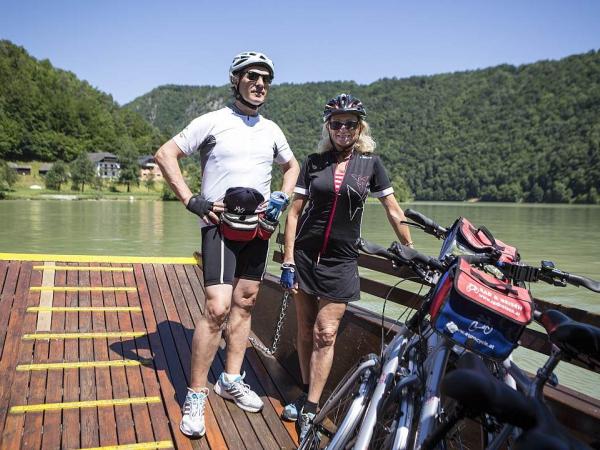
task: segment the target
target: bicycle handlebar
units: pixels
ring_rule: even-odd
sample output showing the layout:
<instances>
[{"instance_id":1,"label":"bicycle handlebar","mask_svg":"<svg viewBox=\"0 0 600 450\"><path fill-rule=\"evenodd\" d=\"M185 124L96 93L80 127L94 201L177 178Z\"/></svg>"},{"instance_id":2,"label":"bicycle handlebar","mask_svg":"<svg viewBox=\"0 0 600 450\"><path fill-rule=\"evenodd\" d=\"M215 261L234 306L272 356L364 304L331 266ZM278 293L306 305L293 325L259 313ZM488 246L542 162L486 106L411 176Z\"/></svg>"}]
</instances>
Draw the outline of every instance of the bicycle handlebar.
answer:
<instances>
[{"instance_id":1,"label":"bicycle handlebar","mask_svg":"<svg viewBox=\"0 0 600 450\"><path fill-rule=\"evenodd\" d=\"M423 230L427 233L432 235L439 239L443 239L447 236L448 230L445 228L439 225L431 219L419 212L411 209L406 209L404 212L405 216L421 226Z\"/></svg>"},{"instance_id":2,"label":"bicycle handlebar","mask_svg":"<svg viewBox=\"0 0 600 450\"><path fill-rule=\"evenodd\" d=\"M419 277L429 282L431 277L429 273L430 270L441 271L446 270L446 265L437 259L423 254L414 249L395 242L387 249L377 244L369 242L360 237L357 243L358 248L365 253L385 258L390 260L397 264L409 266Z\"/></svg>"},{"instance_id":3,"label":"bicycle handlebar","mask_svg":"<svg viewBox=\"0 0 600 450\"><path fill-rule=\"evenodd\" d=\"M569 284L579 287L582 286L594 292L600 293L600 282L580 275L568 273L556 268L553 262L549 261L542 261L539 267L523 265L516 263L507 263L499 262L495 264L504 274L515 281L530 282L535 282L542 281L555 286L559 286L563 287Z\"/></svg>"}]
</instances>

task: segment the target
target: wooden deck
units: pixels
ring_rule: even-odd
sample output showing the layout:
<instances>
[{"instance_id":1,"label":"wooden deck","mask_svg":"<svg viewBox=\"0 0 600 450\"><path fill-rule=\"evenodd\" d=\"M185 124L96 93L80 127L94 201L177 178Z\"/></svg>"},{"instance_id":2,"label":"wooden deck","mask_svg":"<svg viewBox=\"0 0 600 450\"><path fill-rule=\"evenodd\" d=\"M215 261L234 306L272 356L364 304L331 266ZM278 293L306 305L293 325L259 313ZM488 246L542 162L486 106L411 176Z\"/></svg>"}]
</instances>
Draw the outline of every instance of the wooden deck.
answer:
<instances>
[{"instance_id":1,"label":"wooden deck","mask_svg":"<svg viewBox=\"0 0 600 450\"><path fill-rule=\"evenodd\" d=\"M189 440L179 432L180 410L188 385L192 335L195 322L203 311L204 299L200 269L193 264L107 263L88 262L0 260L0 449L116 448L126 445L130 448L270 449L295 447L297 436L293 425L278 419L284 405L298 394L298 389L286 370L273 358L266 357L249 346L244 366L246 380L258 393L266 404L261 413L248 414L211 392L206 413L207 436L198 440ZM223 369L225 353L220 349L209 374L211 386Z\"/></svg>"}]
</instances>

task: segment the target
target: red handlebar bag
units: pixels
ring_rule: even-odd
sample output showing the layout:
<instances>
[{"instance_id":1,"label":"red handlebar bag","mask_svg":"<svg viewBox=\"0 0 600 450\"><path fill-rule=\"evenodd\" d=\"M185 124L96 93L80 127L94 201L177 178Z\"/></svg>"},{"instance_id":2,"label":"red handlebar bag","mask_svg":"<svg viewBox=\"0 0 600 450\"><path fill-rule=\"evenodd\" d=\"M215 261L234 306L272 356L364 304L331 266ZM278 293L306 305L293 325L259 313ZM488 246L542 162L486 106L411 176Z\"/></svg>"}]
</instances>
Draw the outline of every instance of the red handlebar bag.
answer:
<instances>
[{"instance_id":1,"label":"red handlebar bag","mask_svg":"<svg viewBox=\"0 0 600 450\"><path fill-rule=\"evenodd\" d=\"M487 228L483 226L477 228L466 218L460 217L453 225L449 234L444 243L442 254L456 254L455 249L458 249L458 253L487 253L494 250L500 254L499 260L505 262L517 262L520 258L517 249L495 238Z\"/></svg>"},{"instance_id":2,"label":"red handlebar bag","mask_svg":"<svg viewBox=\"0 0 600 450\"><path fill-rule=\"evenodd\" d=\"M532 298L528 290L505 283L497 278L471 266L463 258L459 258L455 268L447 272L438 284L434 292L430 312L433 328L438 332L460 346L491 359L505 360L518 345L518 341L525 328L532 320Z\"/></svg>"}]
</instances>

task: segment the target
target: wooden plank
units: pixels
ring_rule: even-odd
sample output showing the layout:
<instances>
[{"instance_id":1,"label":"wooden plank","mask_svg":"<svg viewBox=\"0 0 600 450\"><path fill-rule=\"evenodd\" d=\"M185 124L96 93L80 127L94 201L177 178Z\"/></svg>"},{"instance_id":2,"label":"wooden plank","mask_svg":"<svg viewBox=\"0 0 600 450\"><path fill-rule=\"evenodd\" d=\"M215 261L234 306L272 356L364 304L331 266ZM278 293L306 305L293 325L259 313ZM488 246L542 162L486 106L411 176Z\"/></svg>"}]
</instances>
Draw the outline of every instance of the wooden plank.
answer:
<instances>
[{"instance_id":1,"label":"wooden plank","mask_svg":"<svg viewBox=\"0 0 600 450\"><path fill-rule=\"evenodd\" d=\"M255 443L259 443L265 448L291 448L294 444L282 424L277 414L267 400L260 384L257 380L252 369L247 363L244 368L247 373L247 380L265 402L265 407L260 414L246 413L241 417L246 417L257 437ZM193 328L193 326L185 316L198 306L195 301L194 292L182 266L171 267L166 265L165 271L175 302L177 311L184 326ZM224 352L218 352L217 357L213 364L214 374L223 370L224 360ZM228 408L232 414L237 414L238 408L229 402ZM240 430L240 434L244 436L245 442L248 443L248 436ZM182 295L185 302L176 300Z\"/></svg>"},{"instance_id":2,"label":"wooden plank","mask_svg":"<svg viewBox=\"0 0 600 450\"><path fill-rule=\"evenodd\" d=\"M1 260L0 263L0 293L2 293L5 279L6 279L6 275L8 270L9 262L5 260Z\"/></svg>"},{"instance_id":3,"label":"wooden plank","mask_svg":"<svg viewBox=\"0 0 600 450\"><path fill-rule=\"evenodd\" d=\"M116 445L118 441L116 428L115 407L102 407L98 409L98 426L100 441L100 446ZM112 383L109 370L103 369L95 368L96 396L98 400L109 400L113 398L112 393ZM94 339L94 360L101 361L109 360L107 339ZM112 279L107 272L90 271L90 281L93 286L111 287ZM93 312L92 316L93 330L100 332L113 330L108 330L106 322L105 313L97 312ZM92 306L97 307L105 306L105 298L111 295L115 296L113 292L107 291L105 292L92 292L91 296L92 302Z\"/></svg>"},{"instance_id":4,"label":"wooden plank","mask_svg":"<svg viewBox=\"0 0 600 450\"><path fill-rule=\"evenodd\" d=\"M44 420L42 449L53 449L60 448L61 444L61 434L62 412L58 411L56 412L44 412ZM59 403L63 401L63 387L64 383L63 378L64 372L60 370L46 372L47 376L46 396L45 403ZM49 348L49 360L57 361L64 358L64 340L51 340ZM64 332L65 328L65 313L58 313L49 314L47 318L51 320L49 331ZM64 292L54 293L53 303L57 306L64 306L66 303L66 296ZM67 281L66 272L57 274L55 281L60 284L66 284ZM38 315L38 326L40 326L40 319Z\"/></svg>"},{"instance_id":5,"label":"wooden plank","mask_svg":"<svg viewBox=\"0 0 600 450\"><path fill-rule=\"evenodd\" d=\"M41 447L43 422L44 413L27 414L24 419L23 436L23 440L21 444L21 448L26 449L38 449ZM27 404L44 403L46 395L46 386L47 372L39 372L30 376L29 386L27 400ZM34 346L34 362L44 362L48 360L49 346L49 341L43 342L39 341Z\"/></svg>"},{"instance_id":6,"label":"wooden plank","mask_svg":"<svg viewBox=\"0 0 600 450\"><path fill-rule=\"evenodd\" d=\"M164 268L170 284L174 290L174 295L167 298L170 299L178 299L175 312L172 308L168 308L174 322L179 320L185 329L185 337L191 352L193 331L196 327L194 317L197 321L202 313L199 305L198 298L195 294L185 270L180 265L179 269L170 267ZM213 436L219 436L221 432L218 427L224 431L226 440L232 441L230 445L237 445L236 424L236 418L231 415L226 401L217 395L213 393L209 397L209 404L205 414L205 423L209 440L214 440ZM208 387L211 391L217 378L221 370L216 370L213 363L208 376ZM193 276L196 280L198 289L199 281L196 274L192 271ZM202 301L204 299L203 289L200 288ZM187 363L191 367L191 356ZM238 420L245 420L241 414ZM239 414L239 411L234 411L234 414ZM169 300L167 304L173 303Z\"/></svg>"},{"instance_id":7,"label":"wooden plank","mask_svg":"<svg viewBox=\"0 0 600 450\"><path fill-rule=\"evenodd\" d=\"M0 362L4 357L4 343L7 336L9 322L15 297L15 292L21 266L21 263L12 261L8 265L4 284L0 296Z\"/></svg>"},{"instance_id":8,"label":"wooden plank","mask_svg":"<svg viewBox=\"0 0 600 450\"><path fill-rule=\"evenodd\" d=\"M97 447L100 445L98 427L98 411L94 408L85 408L80 411L80 443L82 447ZM79 396L81 401L96 400L96 383L94 370L84 370L79 372L80 392ZM91 361L95 359L93 340L89 339L79 339L79 359L85 361ZM93 330L92 313L88 312L82 312L78 314L79 316L79 332L90 332ZM81 306L92 306L91 291L82 291L74 294L78 296L78 304ZM81 272L79 275L78 286L91 286L91 276L90 272Z\"/></svg>"},{"instance_id":9,"label":"wooden plank","mask_svg":"<svg viewBox=\"0 0 600 450\"><path fill-rule=\"evenodd\" d=\"M136 428L133 417L132 406L124 407L115 408L115 415L118 440L118 444L132 444L136 442ZM137 397L138 395L131 394L124 367L113 367L109 369L112 386L112 394L113 398ZM112 312L105 313L107 330L110 331L125 331L124 328L128 331L133 331L128 313L116 313ZM127 304L126 293L122 292L117 292L113 294L105 294L105 306L110 307L122 306ZM122 358L122 343L120 339L108 339L108 346L109 352L108 359L113 360ZM122 273L107 272L103 272L103 285L125 286ZM153 439L151 432L149 437L146 433L146 439L140 440L140 442L147 442ZM138 425L149 428L150 422L149 417L147 423ZM138 380L138 384L141 384L141 380Z\"/></svg>"},{"instance_id":10,"label":"wooden plank","mask_svg":"<svg viewBox=\"0 0 600 450\"><path fill-rule=\"evenodd\" d=\"M80 432L80 411L75 409L63 410L62 417L62 447L72 449L81 447ZM73 402L80 401L79 391L80 385L79 377L80 373L80 369L65 369L63 373L64 386L63 387L63 400L66 402ZM79 344L78 340L64 340L64 360L71 362L79 361ZM74 332L78 331L79 325L79 313L75 314L67 314L65 318L65 332ZM74 292L66 293L65 302L65 306L79 306L78 293ZM79 282L80 273L77 271L69 271L67 274L67 285L77 285ZM85 369L81 372L91 372L90 369ZM78 263L70 263L70 266L76 266Z\"/></svg>"},{"instance_id":11,"label":"wooden plank","mask_svg":"<svg viewBox=\"0 0 600 450\"><path fill-rule=\"evenodd\" d=\"M141 396L161 396L152 359L149 342L146 335L135 340L123 341L119 350L120 354L124 357L147 360L142 367L135 368L129 366L126 370L126 374L130 395ZM154 404L147 405L134 405L132 409L136 434L138 442L163 441L173 439L169 427L164 405ZM145 328L143 314L118 314L119 324L122 330L129 331L135 329L140 330ZM140 301L137 293L117 294L117 304L140 306ZM113 277L116 285L136 285L136 280L133 273L128 273Z\"/></svg>"},{"instance_id":12,"label":"wooden plank","mask_svg":"<svg viewBox=\"0 0 600 450\"><path fill-rule=\"evenodd\" d=\"M188 328L194 329L194 325L189 314L187 303L180 300L187 294L187 300L192 301L191 290L184 282L184 289L180 288L182 279L177 276L172 266L164 266L164 275L161 270L156 270L168 315L171 322L176 321L179 314L181 323ZM278 446L261 414L245 413L232 402L226 402L227 408L247 448L274 448ZM224 369L225 356L223 351L219 350L211 368L212 373L215 380ZM248 379L255 382L251 384L254 389L257 383L253 380L253 375L249 370ZM167 293L167 279L172 295ZM176 303L176 310L172 309L172 303Z\"/></svg>"},{"instance_id":13,"label":"wooden plank","mask_svg":"<svg viewBox=\"0 0 600 450\"><path fill-rule=\"evenodd\" d=\"M189 381L187 376L191 363L191 333L187 338L173 303L173 296L166 280L163 267L154 265L153 270L155 288L158 295L153 298L154 311L159 327L159 331L163 344L175 349L174 342L177 342L177 349L180 353L174 351L173 356L180 362L176 366L181 367L184 378L183 384L178 387L185 389ZM205 410L205 425L207 429L207 439L211 447L225 445L224 440L229 448L242 448L244 442L235 430L235 426L228 415L221 399L214 395L209 397L209 402ZM212 390L213 378L207 387ZM184 396L180 401L180 405L183 405ZM223 434L221 430L228 430Z\"/></svg>"},{"instance_id":14,"label":"wooden plank","mask_svg":"<svg viewBox=\"0 0 600 450\"><path fill-rule=\"evenodd\" d=\"M37 331L50 331L51 325L51 318L52 316L50 312L38 313ZM51 269L43 270L42 285L44 287L53 287L55 279L55 271ZM44 291L41 293L39 307L51 307L53 304L53 297L54 293L51 291ZM54 263L46 262L45 265L50 265Z\"/></svg>"},{"instance_id":15,"label":"wooden plank","mask_svg":"<svg viewBox=\"0 0 600 450\"><path fill-rule=\"evenodd\" d=\"M148 334L149 347L154 356L154 362L156 373L158 376L160 389L170 423L170 429L177 448L191 448L190 440L183 436L179 430L178 425L181 419L181 407L178 403L175 396L175 390L173 384L177 382L172 378L168 367L166 354L171 348L165 350L158 330L157 319L154 314L151 293L155 296L157 291L156 282L153 273L152 266L135 264L134 271L139 297ZM144 374L144 383L149 378L147 371Z\"/></svg>"},{"instance_id":16,"label":"wooden plank","mask_svg":"<svg viewBox=\"0 0 600 450\"><path fill-rule=\"evenodd\" d=\"M23 261L18 268L18 277L16 284L13 306L10 312L6 337L6 344L0 363L0 376L3 381L0 385L0 423L4 425L0 448L5 449L18 449L21 443L24 420L22 415L7 415L8 405L26 404L30 375L23 373L15 374L15 368L18 360L25 361L31 361L33 357L33 344L29 345L20 341L23 330L34 329L35 317L30 315L26 318L24 312L27 306L32 306L39 302L39 294L29 295L29 289L32 273L32 263ZM41 278L36 282L41 282Z\"/></svg>"},{"instance_id":17,"label":"wooden plank","mask_svg":"<svg viewBox=\"0 0 600 450\"><path fill-rule=\"evenodd\" d=\"M298 435L294 422L285 421L280 418L285 405L287 404L277 386L270 376L257 354L259 351L250 346L246 351L246 357L264 391L267 398L276 414L276 418L285 429L287 433L287 438L280 433L280 427L270 426L280 446L286 448L298 446Z\"/></svg>"}]
</instances>

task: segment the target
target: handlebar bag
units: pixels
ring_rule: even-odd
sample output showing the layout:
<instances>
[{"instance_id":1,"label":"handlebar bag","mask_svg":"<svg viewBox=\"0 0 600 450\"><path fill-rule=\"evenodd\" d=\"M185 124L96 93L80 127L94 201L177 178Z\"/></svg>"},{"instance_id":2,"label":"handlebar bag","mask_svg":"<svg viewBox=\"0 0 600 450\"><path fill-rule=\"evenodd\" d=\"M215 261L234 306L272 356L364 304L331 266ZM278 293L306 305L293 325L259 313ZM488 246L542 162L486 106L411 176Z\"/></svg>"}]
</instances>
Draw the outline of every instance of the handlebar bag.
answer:
<instances>
[{"instance_id":1,"label":"handlebar bag","mask_svg":"<svg viewBox=\"0 0 600 450\"><path fill-rule=\"evenodd\" d=\"M476 253L486 253L492 251L500 252L500 261L505 262L514 262L519 261L520 257L516 248L508 245L494 237L490 231L484 226L477 228L466 218L460 217L452 226L450 232L444 242L440 256L445 256L449 254Z\"/></svg>"},{"instance_id":2,"label":"handlebar bag","mask_svg":"<svg viewBox=\"0 0 600 450\"><path fill-rule=\"evenodd\" d=\"M505 283L497 278L471 266L468 262L459 257L455 266L442 277L434 291L430 309L431 321L435 330L460 346L486 357L498 360L505 360L518 345L518 341L525 328L532 320L532 298L528 290Z\"/></svg>"},{"instance_id":3,"label":"handlebar bag","mask_svg":"<svg viewBox=\"0 0 600 450\"><path fill-rule=\"evenodd\" d=\"M221 214L220 229L222 236L227 239L240 242L251 241L257 236L259 219L257 214L246 215L242 215L226 212Z\"/></svg>"}]
</instances>

